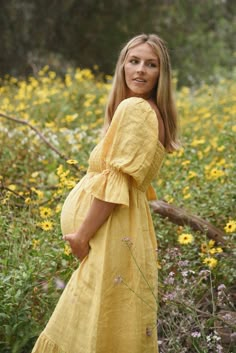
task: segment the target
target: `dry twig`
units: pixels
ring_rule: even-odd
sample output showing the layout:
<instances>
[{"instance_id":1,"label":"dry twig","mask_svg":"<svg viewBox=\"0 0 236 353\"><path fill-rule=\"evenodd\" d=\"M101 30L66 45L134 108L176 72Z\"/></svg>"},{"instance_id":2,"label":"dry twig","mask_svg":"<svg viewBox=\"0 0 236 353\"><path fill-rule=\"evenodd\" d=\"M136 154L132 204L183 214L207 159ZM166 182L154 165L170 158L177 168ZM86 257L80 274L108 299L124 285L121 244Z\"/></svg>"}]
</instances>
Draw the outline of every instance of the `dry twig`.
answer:
<instances>
[{"instance_id":1,"label":"dry twig","mask_svg":"<svg viewBox=\"0 0 236 353\"><path fill-rule=\"evenodd\" d=\"M70 158L61 153L56 147L52 145L42 133L34 126L27 121L25 120L19 119L15 117L10 116L4 113L0 112L0 117L2 117L8 120L15 122L19 124L28 126L31 130L33 130L46 145L52 150L61 158L66 161L70 159ZM78 170L80 170L80 169L76 164L72 164L72 166Z\"/></svg>"}]
</instances>

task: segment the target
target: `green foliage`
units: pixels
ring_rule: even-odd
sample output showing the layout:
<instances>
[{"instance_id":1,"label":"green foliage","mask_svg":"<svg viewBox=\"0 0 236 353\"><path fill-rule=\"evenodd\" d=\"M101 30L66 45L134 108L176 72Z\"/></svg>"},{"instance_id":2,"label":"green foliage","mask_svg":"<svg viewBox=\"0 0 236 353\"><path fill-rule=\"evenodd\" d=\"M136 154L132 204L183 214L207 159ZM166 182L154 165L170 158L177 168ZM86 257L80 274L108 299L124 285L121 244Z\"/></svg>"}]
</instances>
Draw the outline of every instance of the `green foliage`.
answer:
<instances>
[{"instance_id":1,"label":"green foliage","mask_svg":"<svg viewBox=\"0 0 236 353\"><path fill-rule=\"evenodd\" d=\"M0 352L29 353L35 339L46 323L65 284L78 263L71 255L68 246L62 241L59 216L62 203L69 191L86 172L88 155L98 141L103 120L105 101L110 85L96 79L91 71L78 69L67 71L64 81L48 68L44 68L36 79L31 77L26 81L8 77L1 81L0 116L0 197L0 270ZM232 312L233 285L235 277L232 261L233 242L236 228L235 217L235 195L233 186L235 178L235 155L234 151L236 126L233 118L236 112L235 99L235 85L232 74L231 80L221 78L218 85L213 86L203 85L197 89L183 88L177 92L177 102L182 129L183 148L167 156L160 175L154 183L159 199L164 199L208 220L221 229L226 231L224 246L210 242L204 234L194 233L187 227L181 228L153 214L159 246L159 331L160 347L163 353L204 352L218 352L217 341L211 334L215 333L216 337L223 337L216 325L223 310ZM66 156L65 160L49 147L35 132L31 127L39 129L48 141ZM228 353L232 346L222 339L221 344ZM231 329L228 319L224 319L223 326ZM186 329L190 332L187 338Z\"/></svg>"}]
</instances>

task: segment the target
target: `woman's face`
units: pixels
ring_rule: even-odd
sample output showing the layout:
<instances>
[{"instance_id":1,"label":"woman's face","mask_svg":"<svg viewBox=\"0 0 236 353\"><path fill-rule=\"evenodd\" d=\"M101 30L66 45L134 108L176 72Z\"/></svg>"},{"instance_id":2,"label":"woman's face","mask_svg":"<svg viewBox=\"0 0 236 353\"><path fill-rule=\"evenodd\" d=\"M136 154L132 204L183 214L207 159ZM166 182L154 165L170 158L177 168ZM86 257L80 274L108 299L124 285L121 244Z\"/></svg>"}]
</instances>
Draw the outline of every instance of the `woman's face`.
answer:
<instances>
[{"instance_id":1,"label":"woman's face","mask_svg":"<svg viewBox=\"0 0 236 353\"><path fill-rule=\"evenodd\" d=\"M140 97L146 99L151 98L154 94L156 86L158 81L159 73L159 61L151 46L147 43L143 43L136 46L129 50L128 54L126 58L124 68L125 80L128 90L128 97Z\"/></svg>"}]
</instances>

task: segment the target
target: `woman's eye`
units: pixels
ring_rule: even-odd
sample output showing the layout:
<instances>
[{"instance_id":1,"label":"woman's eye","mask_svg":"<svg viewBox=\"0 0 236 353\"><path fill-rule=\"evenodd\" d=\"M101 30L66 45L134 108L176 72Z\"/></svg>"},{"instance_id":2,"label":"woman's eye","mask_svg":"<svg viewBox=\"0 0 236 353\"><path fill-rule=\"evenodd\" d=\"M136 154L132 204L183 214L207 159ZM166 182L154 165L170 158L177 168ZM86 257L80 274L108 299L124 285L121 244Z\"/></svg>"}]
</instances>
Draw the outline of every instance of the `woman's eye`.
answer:
<instances>
[{"instance_id":1,"label":"woman's eye","mask_svg":"<svg viewBox=\"0 0 236 353\"><path fill-rule=\"evenodd\" d=\"M154 63L148 63L148 67L152 67L152 68L156 67L156 64Z\"/></svg>"},{"instance_id":2,"label":"woman's eye","mask_svg":"<svg viewBox=\"0 0 236 353\"><path fill-rule=\"evenodd\" d=\"M137 64L139 62L137 60L133 59L131 59L130 62L132 64Z\"/></svg>"}]
</instances>

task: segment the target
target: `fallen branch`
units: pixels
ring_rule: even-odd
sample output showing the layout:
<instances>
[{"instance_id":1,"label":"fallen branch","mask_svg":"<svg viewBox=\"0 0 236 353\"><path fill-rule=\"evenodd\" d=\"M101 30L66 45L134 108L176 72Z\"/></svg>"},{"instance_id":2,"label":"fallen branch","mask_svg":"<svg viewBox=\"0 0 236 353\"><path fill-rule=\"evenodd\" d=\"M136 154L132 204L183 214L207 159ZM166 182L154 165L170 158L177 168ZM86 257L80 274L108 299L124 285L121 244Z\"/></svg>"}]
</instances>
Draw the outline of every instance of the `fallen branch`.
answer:
<instances>
[{"instance_id":1,"label":"fallen branch","mask_svg":"<svg viewBox=\"0 0 236 353\"><path fill-rule=\"evenodd\" d=\"M222 243L223 244L227 242L224 239L225 233L210 223L197 216L188 214L185 210L176 206L168 204L167 202L160 200L156 201L152 201L150 204L154 212L160 214L163 218L167 218L173 223L182 226L187 225L195 231L199 231L206 234L209 238L214 240L218 243Z\"/></svg>"},{"instance_id":2,"label":"fallen branch","mask_svg":"<svg viewBox=\"0 0 236 353\"><path fill-rule=\"evenodd\" d=\"M56 147L52 145L40 131L34 126L27 121L25 120L19 119L15 117L10 116L1 112L0 111L0 116L8 120L15 122L19 124L25 125L27 126L36 133L43 142L52 150L61 158L66 161L70 159L70 158L61 153ZM80 170L80 169L76 164L72 164L72 168L73 166L76 170Z\"/></svg>"}]
</instances>

